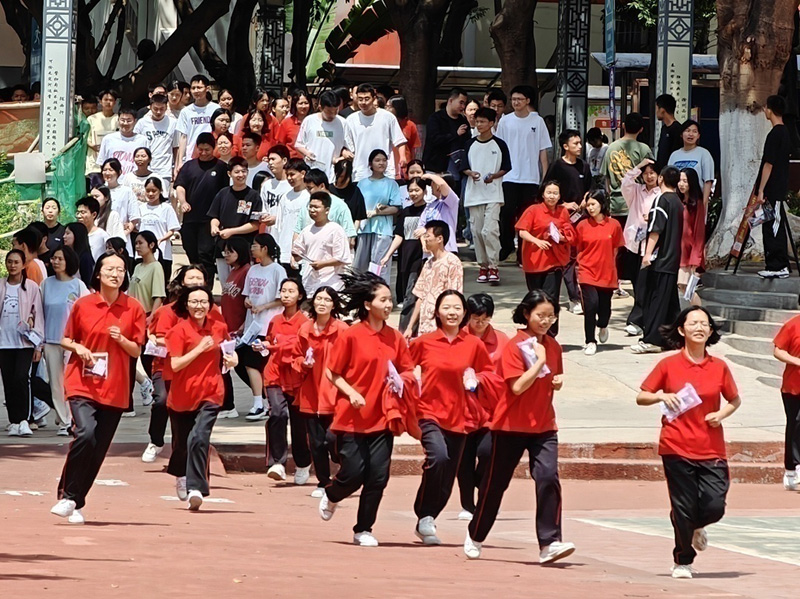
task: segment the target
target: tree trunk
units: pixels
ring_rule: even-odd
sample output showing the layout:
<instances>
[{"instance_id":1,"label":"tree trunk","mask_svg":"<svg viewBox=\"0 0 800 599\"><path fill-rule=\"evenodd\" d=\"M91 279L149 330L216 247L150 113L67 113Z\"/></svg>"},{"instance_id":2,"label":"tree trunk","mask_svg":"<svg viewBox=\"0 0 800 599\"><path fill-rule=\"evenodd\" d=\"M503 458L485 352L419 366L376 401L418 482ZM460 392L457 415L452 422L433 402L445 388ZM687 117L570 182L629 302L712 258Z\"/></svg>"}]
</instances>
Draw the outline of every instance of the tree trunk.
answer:
<instances>
[{"instance_id":1,"label":"tree trunk","mask_svg":"<svg viewBox=\"0 0 800 599\"><path fill-rule=\"evenodd\" d=\"M25 58L22 71L22 81L27 82L30 77L30 69L29 58L32 34L31 29L31 20L34 15L29 10L27 7L17 0L0 0L0 5L4 10L6 22L15 32L20 40ZM41 11L36 21L41 22Z\"/></svg>"},{"instance_id":2,"label":"tree trunk","mask_svg":"<svg viewBox=\"0 0 800 599\"><path fill-rule=\"evenodd\" d=\"M227 79L227 66L214 49L205 35L201 35L196 40L193 47L206 70L213 79L223 81ZM191 4L190 0L172 0L181 22L185 20L191 15L194 10Z\"/></svg>"},{"instance_id":3,"label":"tree trunk","mask_svg":"<svg viewBox=\"0 0 800 599\"><path fill-rule=\"evenodd\" d=\"M719 123L721 156L722 212L715 230L708 244L706 253L709 264L718 264L727 258L759 170L764 140L771 126L762 113L767 97L778 92L782 74L791 52L794 18L799 0L773 0L769 2L742 2L738 0L718 0L717 8L718 26L718 57L721 78ZM753 237L753 254L763 254L761 236L758 231Z\"/></svg>"},{"instance_id":4,"label":"tree trunk","mask_svg":"<svg viewBox=\"0 0 800 599\"><path fill-rule=\"evenodd\" d=\"M534 38L533 19L537 0L505 0L500 11L496 15L490 27L490 31L501 66L501 74L503 89L508 95L513 87L524 84L532 87L534 91L533 101L538 108L538 84L536 72L536 50Z\"/></svg>"},{"instance_id":5,"label":"tree trunk","mask_svg":"<svg viewBox=\"0 0 800 599\"><path fill-rule=\"evenodd\" d=\"M295 84L300 88L305 89L307 84L306 63L306 59L308 36L310 25L310 18L314 3L314 0L294 0L292 14L292 42L290 58L292 67L292 72Z\"/></svg>"},{"instance_id":6,"label":"tree trunk","mask_svg":"<svg viewBox=\"0 0 800 599\"><path fill-rule=\"evenodd\" d=\"M401 50L398 81L401 92L406 99L411 115L416 122L423 124L435 109L437 71L436 56L441 36L444 19L449 0L387 0L386 4L399 37Z\"/></svg>"},{"instance_id":7,"label":"tree trunk","mask_svg":"<svg viewBox=\"0 0 800 599\"><path fill-rule=\"evenodd\" d=\"M452 0L443 28L440 45L438 51L437 66L455 66L459 64L462 58L461 44L465 25L470 12L479 6L478 0Z\"/></svg>"},{"instance_id":8,"label":"tree trunk","mask_svg":"<svg viewBox=\"0 0 800 599\"><path fill-rule=\"evenodd\" d=\"M231 92L241 110L245 110L255 88L255 72L253 56L250 51L250 38L249 34L253 15L258 0L238 0L232 13L227 44L227 74L225 85Z\"/></svg>"}]
</instances>

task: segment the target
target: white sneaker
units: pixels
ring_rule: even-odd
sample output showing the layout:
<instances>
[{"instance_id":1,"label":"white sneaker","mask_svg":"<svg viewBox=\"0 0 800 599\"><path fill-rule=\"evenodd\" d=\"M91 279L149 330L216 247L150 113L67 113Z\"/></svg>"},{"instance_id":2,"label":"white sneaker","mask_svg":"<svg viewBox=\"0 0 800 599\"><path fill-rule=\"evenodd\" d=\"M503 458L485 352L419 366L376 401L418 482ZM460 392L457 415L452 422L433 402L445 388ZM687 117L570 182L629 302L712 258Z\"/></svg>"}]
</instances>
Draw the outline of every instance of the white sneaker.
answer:
<instances>
[{"instance_id":1,"label":"white sneaker","mask_svg":"<svg viewBox=\"0 0 800 599\"><path fill-rule=\"evenodd\" d=\"M67 437L70 436L70 425L64 425L59 427L57 432L57 436Z\"/></svg>"},{"instance_id":2,"label":"white sneaker","mask_svg":"<svg viewBox=\"0 0 800 599\"><path fill-rule=\"evenodd\" d=\"M422 540L424 545L439 545L442 543L436 534L436 527L434 518L431 516L427 516L420 519L415 529L416 536Z\"/></svg>"},{"instance_id":3,"label":"white sneaker","mask_svg":"<svg viewBox=\"0 0 800 599\"><path fill-rule=\"evenodd\" d=\"M783 480L783 486L785 490L792 491L798 491L797 480L795 475L795 471L789 472L788 471L784 473Z\"/></svg>"},{"instance_id":4,"label":"white sneaker","mask_svg":"<svg viewBox=\"0 0 800 599\"><path fill-rule=\"evenodd\" d=\"M692 541L692 547L698 552L706 550L708 545L708 537L707 533L704 528L699 528L694 531Z\"/></svg>"},{"instance_id":5,"label":"white sneaker","mask_svg":"<svg viewBox=\"0 0 800 599\"><path fill-rule=\"evenodd\" d=\"M570 302L569 311L574 314L577 315L581 315L583 314L583 310L581 304L578 302Z\"/></svg>"},{"instance_id":6,"label":"white sneaker","mask_svg":"<svg viewBox=\"0 0 800 599\"><path fill-rule=\"evenodd\" d=\"M130 410L132 411L126 411L122 413L122 417L125 418L131 418L136 416L136 414L135 410Z\"/></svg>"},{"instance_id":7,"label":"white sneaker","mask_svg":"<svg viewBox=\"0 0 800 599\"><path fill-rule=\"evenodd\" d=\"M8 436L16 436L16 437L20 436L20 425L17 423L13 424L10 424L8 428Z\"/></svg>"},{"instance_id":8,"label":"white sneaker","mask_svg":"<svg viewBox=\"0 0 800 599\"><path fill-rule=\"evenodd\" d=\"M30 424L32 430L34 430L34 426L36 429L45 428L48 426L47 416L44 416L39 419L35 420L34 423Z\"/></svg>"},{"instance_id":9,"label":"white sneaker","mask_svg":"<svg viewBox=\"0 0 800 599\"><path fill-rule=\"evenodd\" d=\"M33 435L32 431L28 422L27 421L23 421L19 423L19 436L28 437Z\"/></svg>"},{"instance_id":10,"label":"white sneaker","mask_svg":"<svg viewBox=\"0 0 800 599\"><path fill-rule=\"evenodd\" d=\"M176 477L176 494L180 501L186 501L188 497L186 481L186 477L184 476L182 477Z\"/></svg>"},{"instance_id":11,"label":"white sneaker","mask_svg":"<svg viewBox=\"0 0 800 599\"><path fill-rule=\"evenodd\" d=\"M671 569L671 574L672 578L679 579L692 579L694 571L690 565L684 565L674 564Z\"/></svg>"},{"instance_id":12,"label":"white sneaker","mask_svg":"<svg viewBox=\"0 0 800 599\"><path fill-rule=\"evenodd\" d=\"M634 324L629 324L625 326L625 331L628 336L638 336L642 335L643 331L641 328Z\"/></svg>"},{"instance_id":13,"label":"white sneaker","mask_svg":"<svg viewBox=\"0 0 800 599\"><path fill-rule=\"evenodd\" d=\"M303 486L308 482L310 475L310 466L302 468L297 468L294 475L294 484L299 486Z\"/></svg>"},{"instance_id":14,"label":"white sneaker","mask_svg":"<svg viewBox=\"0 0 800 599\"><path fill-rule=\"evenodd\" d=\"M58 503L53 506L50 511L51 513L60 517L65 518L69 517L75 511L76 507L76 502L72 500L66 499L60 499Z\"/></svg>"},{"instance_id":15,"label":"white sneaker","mask_svg":"<svg viewBox=\"0 0 800 599\"><path fill-rule=\"evenodd\" d=\"M313 498L322 498L325 494L325 489L322 487L317 487L311 492L310 496Z\"/></svg>"},{"instance_id":16,"label":"white sneaker","mask_svg":"<svg viewBox=\"0 0 800 599\"><path fill-rule=\"evenodd\" d=\"M587 344L586 345L584 349L584 354L588 356L591 356L595 355L597 351L597 347L596 343L591 342Z\"/></svg>"},{"instance_id":17,"label":"white sneaker","mask_svg":"<svg viewBox=\"0 0 800 599\"><path fill-rule=\"evenodd\" d=\"M460 521L471 521L473 517L473 513L467 510L461 510L456 518Z\"/></svg>"},{"instance_id":18,"label":"white sneaker","mask_svg":"<svg viewBox=\"0 0 800 599\"><path fill-rule=\"evenodd\" d=\"M366 532L355 533L353 539L354 544L364 547L377 547L379 544L376 538L370 532L364 531Z\"/></svg>"},{"instance_id":19,"label":"white sneaker","mask_svg":"<svg viewBox=\"0 0 800 599\"><path fill-rule=\"evenodd\" d=\"M565 542L555 542L541 549L539 559L540 563L543 564L551 563L569 556L575 551L575 546L573 543Z\"/></svg>"},{"instance_id":20,"label":"white sneaker","mask_svg":"<svg viewBox=\"0 0 800 599\"><path fill-rule=\"evenodd\" d=\"M248 413L245 418L246 420L251 422L264 420L268 419L269 415L267 411L263 406L259 408L252 408Z\"/></svg>"},{"instance_id":21,"label":"white sneaker","mask_svg":"<svg viewBox=\"0 0 800 599\"><path fill-rule=\"evenodd\" d=\"M285 467L280 464L275 464L268 469L267 476L271 479L278 481L286 481L286 476Z\"/></svg>"},{"instance_id":22,"label":"white sneaker","mask_svg":"<svg viewBox=\"0 0 800 599\"><path fill-rule=\"evenodd\" d=\"M154 400L153 397L154 387L152 382L150 378L145 378L145 380L141 383L139 387L139 391L141 402L143 406L148 406L152 404Z\"/></svg>"},{"instance_id":23,"label":"white sneaker","mask_svg":"<svg viewBox=\"0 0 800 599\"><path fill-rule=\"evenodd\" d=\"M234 407L234 409L222 411L219 412L217 418L220 419L234 419L240 417L238 412Z\"/></svg>"},{"instance_id":24,"label":"white sneaker","mask_svg":"<svg viewBox=\"0 0 800 599\"><path fill-rule=\"evenodd\" d=\"M480 557L482 548L482 543L479 543L472 540L468 532L464 542L463 549L465 554L468 559L477 559Z\"/></svg>"},{"instance_id":25,"label":"white sneaker","mask_svg":"<svg viewBox=\"0 0 800 599\"><path fill-rule=\"evenodd\" d=\"M35 397L33 401L32 418L34 421L38 421L46 416L52 409L43 401Z\"/></svg>"},{"instance_id":26,"label":"white sneaker","mask_svg":"<svg viewBox=\"0 0 800 599\"><path fill-rule=\"evenodd\" d=\"M80 525L85 524L85 519L80 510L76 509L68 517L68 522L71 524L78 524Z\"/></svg>"},{"instance_id":27,"label":"white sneaker","mask_svg":"<svg viewBox=\"0 0 800 599\"><path fill-rule=\"evenodd\" d=\"M203 503L203 497L200 491L196 490L192 490L188 492L188 499L189 503L188 508L191 511L198 511Z\"/></svg>"},{"instance_id":28,"label":"white sneaker","mask_svg":"<svg viewBox=\"0 0 800 599\"><path fill-rule=\"evenodd\" d=\"M631 346L630 347L631 352L635 354L655 354L660 353L664 350L659 346L641 341L639 343Z\"/></svg>"},{"instance_id":29,"label":"white sneaker","mask_svg":"<svg viewBox=\"0 0 800 599\"><path fill-rule=\"evenodd\" d=\"M325 492L321 498L319 505L319 514L323 521L329 521L333 516L338 506L338 503L332 502L327 498L327 494Z\"/></svg>"},{"instance_id":30,"label":"white sneaker","mask_svg":"<svg viewBox=\"0 0 800 599\"><path fill-rule=\"evenodd\" d=\"M600 328L598 332L598 341L602 344L606 343L608 341L609 337L609 333L608 328Z\"/></svg>"},{"instance_id":31,"label":"white sneaker","mask_svg":"<svg viewBox=\"0 0 800 599\"><path fill-rule=\"evenodd\" d=\"M790 275L788 268L783 268L782 270L776 271L763 270L758 272L758 275L763 278L788 278Z\"/></svg>"},{"instance_id":32,"label":"white sneaker","mask_svg":"<svg viewBox=\"0 0 800 599\"><path fill-rule=\"evenodd\" d=\"M163 450L163 446L159 447L152 443L149 443L142 455L141 460L146 463L150 463L155 462L156 458Z\"/></svg>"}]
</instances>

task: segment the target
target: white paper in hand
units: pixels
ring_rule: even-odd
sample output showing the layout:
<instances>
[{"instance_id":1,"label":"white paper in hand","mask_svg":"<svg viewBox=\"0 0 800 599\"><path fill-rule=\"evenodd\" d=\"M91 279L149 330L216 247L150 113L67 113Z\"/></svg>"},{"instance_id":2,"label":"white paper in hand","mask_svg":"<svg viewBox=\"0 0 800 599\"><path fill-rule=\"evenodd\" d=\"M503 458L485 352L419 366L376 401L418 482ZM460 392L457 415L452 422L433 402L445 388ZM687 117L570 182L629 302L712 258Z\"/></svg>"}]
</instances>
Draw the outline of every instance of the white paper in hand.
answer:
<instances>
[{"instance_id":1,"label":"white paper in hand","mask_svg":"<svg viewBox=\"0 0 800 599\"><path fill-rule=\"evenodd\" d=\"M402 398L404 387L404 383L396 368L390 360L388 363L388 370L387 383L392 391Z\"/></svg>"},{"instance_id":2,"label":"white paper in hand","mask_svg":"<svg viewBox=\"0 0 800 599\"><path fill-rule=\"evenodd\" d=\"M694 295L698 285L700 281L700 277L698 277L695 273L690 278L683 296L684 300L691 301Z\"/></svg>"},{"instance_id":3,"label":"white paper in hand","mask_svg":"<svg viewBox=\"0 0 800 599\"><path fill-rule=\"evenodd\" d=\"M368 268L369 272L374 274L381 277L381 273L383 268L379 263L371 262L370 262Z\"/></svg>"},{"instance_id":4,"label":"white paper in hand","mask_svg":"<svg viewBox=\"0 0 800 599\"><path fill-rule=\"evenodd\" d=\"M549 234L552 241L556 244L560 243L561 239L561 236L555 223L551 221L549 228Z\"/></svg>"},{"instance_id":5,"label":"white paper in hand","mask_svg":"<svg viewBox=\"0 0 800 599\"><path fill-rule=\"evenodd\" d=\"M690 383L687 383L676 395L680 401L680 405L676 410L672 410L663 402L660 404L662 413L666 418L668 422L671 422L689 410L701 404L702 401L695 389Z\"/></svg>"},{"instance_id":6,"label":"white paper in hand","mask_svg":"<svg viewBox=\"0 0 800 599\"><path fill-rule=\"evenodd\" d=\"M535 348L538 344L538 340L533 336L517 344L521 351L525 362L526 368L530 369L535 364L538 359L535 352ZM538 378L542 378L551 372L547 364L544 364L541 369L537 377Z\"/></svg>"},{"instance_id":7,"label":"white paper in hand","mask_svg":"<svg viewBox=\"0 0 800 599\"><path fill-rule=\"evenodd\" d=\"M160 346L155 343L151 340L148 340L143 353L146 355L151 355L156 357L165 358L167 355L167 351L166 347Z\"/></svg>"},{"instance_id":8,"label":"white paper in hand","mask_svg":"<svg viewBox=\"0 0 800 599\"><path fill-rule=\"evenodd\" d=\"M85 363L83 369L83 376L93 376L103 378L107 378L108 358L108 352L100 352L94 353L93 351L92 356L94 360L94 364L91 366Z\"/></svg>"},{"instance_id":9,"label":"white paper in hand","mask_svg":"<svg viewBox=\"0 0 800 599\"><path fill-rule=\"evenodd\" d=\"M309 347L305 355L304 364L309 367L313 366L315 362L314 357L314 353L313 348Z\"/></svg>"},{"instance_id":10,"label":"white paper in hand","mask_svg":"<svg viewBox=\"0 0 800 599\"><path fill-rule=\"evenodd\" d=\"M227 340L220 343L221 354L226 355L230 355L235 353L236 345L236 340ZM223 363L222 368L222 374L226 374L230 369Z\"/></svg>"},{"instance_id":11,"label":"white paper in hand","mask_svg":"<svg viewBox=\"0 0 800 599\"><path fill-rule=\"evenodd\" d=\"M255 320L250 323L250 324L244 332L239 340L239 343L245 345L252 345L261 333L262 329L262 324Z\"/></svg>"}]
</instances>

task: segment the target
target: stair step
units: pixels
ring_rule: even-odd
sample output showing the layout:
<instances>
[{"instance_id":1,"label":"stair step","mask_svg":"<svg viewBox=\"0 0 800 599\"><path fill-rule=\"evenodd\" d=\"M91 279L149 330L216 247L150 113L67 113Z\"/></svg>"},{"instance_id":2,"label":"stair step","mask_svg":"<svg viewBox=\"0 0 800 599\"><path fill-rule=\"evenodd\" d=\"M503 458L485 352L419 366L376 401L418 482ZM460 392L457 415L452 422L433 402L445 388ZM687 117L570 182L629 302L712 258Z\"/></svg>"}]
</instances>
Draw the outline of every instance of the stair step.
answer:
<instances>
[{"instance_id":1,"label":"stair step","mask_svg":"<svg viewBox=\"0 0 800 599\"><path fill-rule=\"evenodd\" d=\"M755 307L747 307L736 304L729 304L712 301L704 301L703 306L709 310L714 317L721 317L733 321L748 321L767 322L783 324L798 313L796 311L788 310L779 310Z\"/></svg>"},{"instance_id":2,"label":"stair step","mask_svg":"<svg viewBox=\"0 0 800 599\"><path fill-rule=\"evenodd\" d=\"M783 325L780 323L749 321L728 321L730 332L737 335L764 338L772 340Z\"/></svg>"},{"instance_id":3,"label":"stair step","mask_svg":"<svg viewBox=\"0 0 800 599\"><path fill-rule=\"evenodd\" d=\"M723 342L739 351L752 354L756 357L769 357L772 359L773 346L772 339L768 338L744 336L737 334L732 334L723 336Z\"/></svg>"},{"instance_id":4,"label":"stair step","mask_svg":"<svg viewBox=\"0 0 800 599\"><path fill-rule=\"evenodd\" d=\"M702 275L703 284L708 288L713 288L723 290L737 290L751 292L766 292L787 293L800 295L800 277L794 275L784 279L764 279L752 272L738 272L735 276L731 271L717 271L707 272Z\"/></svg>"},{"instance_id":5,"label":"stair step","mask_svg":"<svg viewBox=\"0 0 800 599\"><path fill-rule=\"evenodd\" d=\"M728 353L725 358L739 365L744 366L763 373L776 376L783 376L784 365L771 357L768 358L743 354Z\"/></svg>"},{"instance_id":6,"label":"stair step","mask_svg":"<svg viewBox=\"0 0 800 599\"><path fill-rule=\"evenodd\" d=\"M796 310L798 306L798 294L792 293L760 292L710 288L703 288L697 294L705 300L736 306L772 309L787 310Z\"/></svg>"},{"instance_id":7,"label":"stair step","mask_svg":"<svg viewBox=\"0 0 800 599\"><path fill-rule=\"evenodd\" d=\"M780 389L782 382L782 378L778 377L770 376L761 376L756 379L761 383L771 388Z\"/></svg>"}]
</instances>

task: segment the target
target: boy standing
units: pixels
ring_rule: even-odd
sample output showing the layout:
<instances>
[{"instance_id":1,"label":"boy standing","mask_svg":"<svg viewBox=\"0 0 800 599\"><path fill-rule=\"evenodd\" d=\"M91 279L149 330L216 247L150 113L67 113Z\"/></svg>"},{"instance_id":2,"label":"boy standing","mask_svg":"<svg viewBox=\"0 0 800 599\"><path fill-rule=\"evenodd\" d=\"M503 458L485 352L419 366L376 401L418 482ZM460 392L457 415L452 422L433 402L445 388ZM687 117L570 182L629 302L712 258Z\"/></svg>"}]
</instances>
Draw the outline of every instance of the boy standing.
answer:
<instances>
[{"instance_id":1,"label":"boy standing","mask_svg":"<svg viewBox=\"0 0 800 599\"><path fill-rule=\"evenodd\" d=\"M208 95L209 79L203 75L198 74L191 78L190 92L194 102L181 110L178 118L177 129L180 136L175 168L178 172L182 166L193 157L197 138L202 132L211 132L210 119L214 111L221 107L217 104L210 101Z\"/></svg>"},{"instance_id":2,"label":"boy standing","mask_svg":"<svg viewBox=\"0 0 800 599\"><path fill-rule=\"evenodd\" d=\"M261 218L260 232L275 235L274 226L277 218L278 208L281 198L288 192L292 190L292 185L288 182L285 169L291 154L287 147L279 144L269 149L267 156L267 162L274 177L263 182L260 189L263 211Z\"/></svg>"},{"instance_id":3,"label":"boy standing","mask_svg":"<svg viewBox=\"0 0 800 599\"><path fill-rule=\"evenodd\" d=\"M177 120L171 116L167 114L168 102L167 96L163 94L152 94L150 101L150 110L135 125L134 132L143 135L148 141L147 146L153 154L149 169L162 180L164 193L168 194L171 188L171 184L174 167L174 156L178 145Z\"/></svg>"},{"instance_id":4,"label":"boy standing","mask_svg":"<svg viewBox=\"0 0 800 599\"><path fill-rule=\"evenodd\" d=\"M476 256L480 269L477 282L498 285L500 281L498 270L501 246L500 241L500 212L504 202L502 181L504 176L512 167L508 148L504 141L493 135L492 131L496 118L496 112L490 108L482 107L476 111L475 120L478 135L467 142L466 149L466 168L463 173L467 178L465 198L464 204L468 209L471 230L473 234Z\"/></svg>"},{"instance_id":5,"label":"boy standing","mask_svg":"<svg viewBox=\"0 0 800 599\"><path fill-rule=\"evenodd\" d=\"M97 161L100 168L107 159L116 158L120 163L122 168L121 173L123 175L134 170L136 166L133 160L134 153L137 148L148 145L146 137L133 132L136 121L135 110L128 108L122 108L118 114L118 120L119 130L104 137L98 153Z\"/></svg>"}]
</instances>

